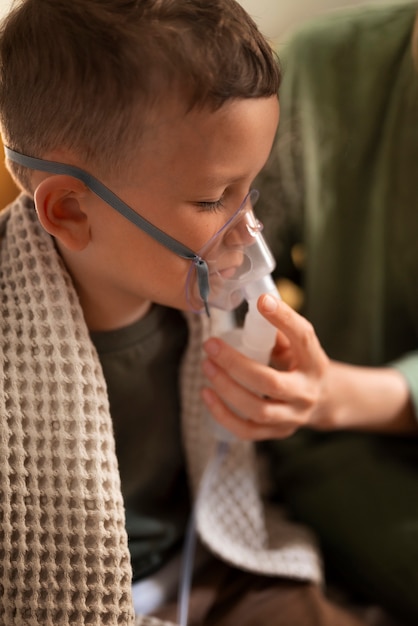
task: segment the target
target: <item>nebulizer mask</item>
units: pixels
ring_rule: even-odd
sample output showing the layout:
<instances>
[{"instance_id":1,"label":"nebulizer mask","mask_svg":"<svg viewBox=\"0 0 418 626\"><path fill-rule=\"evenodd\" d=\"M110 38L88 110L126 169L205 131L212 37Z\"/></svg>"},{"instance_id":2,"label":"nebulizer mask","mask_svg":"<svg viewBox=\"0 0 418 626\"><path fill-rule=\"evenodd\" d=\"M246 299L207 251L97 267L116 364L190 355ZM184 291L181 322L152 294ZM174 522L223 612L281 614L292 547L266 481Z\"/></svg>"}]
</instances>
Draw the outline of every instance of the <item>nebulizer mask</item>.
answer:
<instances>
[{"instance_id":1,"label":"nebulizer mask","mask_svg":"<svg viewBox=\"0 0 418 626\"><path fill-rule=\"evenodd\" d=\"M254 216L253 208L259 195L257 190L251 190L237 211L213 237L207 242L196 255L206 263L208 286L207 302L203 302L199 280L198 267L194 262L190 267L186 284L186 292L188 303L192 309L202 311L203 305L209 310L213 307L227 311L235 310L244 300L248 302L248 310L242 330L237 330L223 338L250 357L262 362L267 362L275 339L276 329L259 314L257 308L257 301L260 295L267 293L279 295L270 274L275 266L275 261L262 234L262 223Z\"/></svg>"}]
</instances>

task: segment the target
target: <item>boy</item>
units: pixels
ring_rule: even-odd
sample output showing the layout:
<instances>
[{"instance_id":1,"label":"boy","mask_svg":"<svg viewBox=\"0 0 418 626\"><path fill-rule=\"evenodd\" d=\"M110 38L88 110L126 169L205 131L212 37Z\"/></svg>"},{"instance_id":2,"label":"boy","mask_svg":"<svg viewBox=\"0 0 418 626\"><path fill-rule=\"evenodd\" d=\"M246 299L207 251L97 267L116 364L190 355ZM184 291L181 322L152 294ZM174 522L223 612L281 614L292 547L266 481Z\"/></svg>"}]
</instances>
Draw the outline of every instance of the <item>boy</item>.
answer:
<instances>
[{"instance_id":1,"label":"boy","mask_svg":"<svg viewBox=\"0 0 418 626\"><path fill-rule=\"evenodd\" d=\"M2 518L0 615L3 624L132 624L131 583L162 571L179 552L190 507L185 468L194 495L215 447L213 429L203 418L204 406L199 396L203 381L200 366L202 341L216 331L219 314L211 310L211 318L186 311L210 307L208 285L214 279L199 251L240 210L248 211L250 185L269 155L278 120L277 92L281 76L273 55L248 15L232 0L154 0L26 0L6 19L0 42L1 73L0 114L8 167L24 192L2 216L1 271L2 314L1 445ZM284 609L286 594L297 593L297 623L316 624L311 602L320 607L320 623L359 624L319 598L320 565L314 544L306 532L265 511L257 492L251 445L236 440L217 469L213 486L197 512L199 536L213 555L203 570L201 588L210 581L215 597L192 607L192 624L289 624ZM175 618L156 605L145 609L140 610ZM136 616L139 624L154 623L154 619ZM240 570L272 576L266 579ZM180 363L181 399L177 386Z\"/></svg>"}]
</instances>

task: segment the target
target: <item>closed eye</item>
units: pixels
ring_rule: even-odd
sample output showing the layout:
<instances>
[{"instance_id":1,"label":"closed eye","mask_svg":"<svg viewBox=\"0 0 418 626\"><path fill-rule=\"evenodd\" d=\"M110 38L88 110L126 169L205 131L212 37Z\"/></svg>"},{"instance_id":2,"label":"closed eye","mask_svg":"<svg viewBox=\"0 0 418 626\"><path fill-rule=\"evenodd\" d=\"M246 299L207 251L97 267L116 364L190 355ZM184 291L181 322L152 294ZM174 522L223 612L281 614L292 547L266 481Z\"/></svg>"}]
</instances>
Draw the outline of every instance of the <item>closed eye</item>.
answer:
<instances>
[{"instance_id":1,"label":"closed eye","mask_svg":"<svg viewBox=\"0 0 418 626\"><path fill-rule=\"evenodd\" d=\"M202 211L215 212L222 210L224 207L223 201L223 197L218 200L214 201L200 201L196 203L197 205Z\"/></svg>"}]
</instances>

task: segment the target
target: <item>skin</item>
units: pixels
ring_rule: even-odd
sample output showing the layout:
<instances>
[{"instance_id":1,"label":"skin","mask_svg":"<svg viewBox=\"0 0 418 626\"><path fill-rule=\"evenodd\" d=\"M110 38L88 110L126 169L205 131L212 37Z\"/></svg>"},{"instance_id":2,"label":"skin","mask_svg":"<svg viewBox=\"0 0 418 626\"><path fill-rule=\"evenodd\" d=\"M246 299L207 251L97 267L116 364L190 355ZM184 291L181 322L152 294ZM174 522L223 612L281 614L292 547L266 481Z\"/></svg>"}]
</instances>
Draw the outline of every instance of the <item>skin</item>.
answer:
<instances>
[{"instance_id":1,"label":"skin","mask_svg":"<svg viewBox=\"0 0 418 626\"><path fill-rule=\"evenodd\" d=\"M258 301L259 310L278 330L276 345L271 356L274 368L252 362L219 339L211 338L204 345L208 357L203 364L203 369L212 386L202 390L203 398L213 418L241 439L254 440L279 439L290 436L302 426L318 430L352 430L387 433L417 433L418 429L406 381L400 373L394 369L357 367L330 360L322 349L311 324L283 302L265 294ZM252 416L242 420L239 415Z\"/></svg>"},{"instance_id":2,"label":"skin","mask_svg":"<svg viewBox=\"0 0 418 626\"><path fill-rule=\"evenodd\" d=\"M195 251L199 250L225 223L236 211L249 191L254 178L267 160L278 121L279 110L277 97L231 101L216 111L194 110L185 115L180 105L170 104L170 110L163 113L148 131L131 165L134 174L120 185L114 181L102 181L136 211L156 226ZM73 278L89 328L93 330L107 330L125 326L140 318L151 302L187 310L185 284L190 262L179 257L134 226L77 181L67 176L46 176L37 172L35 201L40 221L46 230L56 238L58 248ZM55 153L43 156L87 168L85 164L77 162L72 154Z\"/></svg>"},{"instance_id":3,"label":"skin","mask_svg":"<svg viewBox=\"0 0 418 626\"><path fill-rule=\"evenodd\" d=\"M287 437L302 426L322 430L353 429L398 433L416 432L417 428L406 382L398 372L389 368L359 368L331 361L322 349L311 324L284 303L268 296L260 296L259 311L278 329L271 367L253 362L217 338L212 338L204 344L207 356L202 366L210 385L202 390L202 396L213 417L240 438L251 440ZM222 226L238 208L269 154L278 121L279 110L277 98L267 98L229 102L216 112L192 111L185 115L180 105L170 104L170 112L165 110L149 130L131 164L132 177L122 183L103 181L138 213L193 250L198 251ZM92 330L108 330L123 327L144 316L153 302L186 310L185 283L190 263L176 256L131 224L87 189L82 183L68 176L51 176L36 172L34 178L36 207L41 224L55 238L58 249L74 281L88 326ZM89 169L71 153L55 152L42 156Z\"/></svg>"}]
</instances>

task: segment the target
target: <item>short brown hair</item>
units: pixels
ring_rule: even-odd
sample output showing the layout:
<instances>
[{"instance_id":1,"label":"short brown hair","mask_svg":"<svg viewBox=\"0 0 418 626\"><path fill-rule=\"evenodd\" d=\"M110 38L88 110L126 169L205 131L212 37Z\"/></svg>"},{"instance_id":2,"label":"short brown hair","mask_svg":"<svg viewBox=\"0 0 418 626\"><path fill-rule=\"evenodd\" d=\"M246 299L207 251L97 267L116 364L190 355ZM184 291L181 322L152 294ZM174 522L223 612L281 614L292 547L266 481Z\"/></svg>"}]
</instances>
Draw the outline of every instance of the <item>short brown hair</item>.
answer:
<instances>
[{"instance_id":1,"label":"short brown hair","mask_svg":"<svg viewBox=\"0 0 418 626\"><path fill-rule=\"evenodd\" d=\"M168 102L172 93L180 94L189 110L200 106L215 109L230 99L266 97L277 93L280 81L280 69L275 55L251 18L235 0L24 0L4 21L0 38L0 120L4 141L9 147L32 156L40 156L51 149L66 148L75 152L101 176L114 174L123 167L124 156L138 143L150 108L158 102Z\"/></svg>"}]
</instances>

